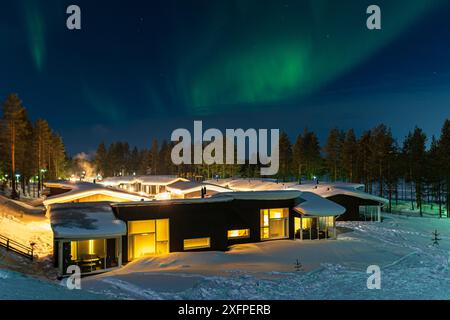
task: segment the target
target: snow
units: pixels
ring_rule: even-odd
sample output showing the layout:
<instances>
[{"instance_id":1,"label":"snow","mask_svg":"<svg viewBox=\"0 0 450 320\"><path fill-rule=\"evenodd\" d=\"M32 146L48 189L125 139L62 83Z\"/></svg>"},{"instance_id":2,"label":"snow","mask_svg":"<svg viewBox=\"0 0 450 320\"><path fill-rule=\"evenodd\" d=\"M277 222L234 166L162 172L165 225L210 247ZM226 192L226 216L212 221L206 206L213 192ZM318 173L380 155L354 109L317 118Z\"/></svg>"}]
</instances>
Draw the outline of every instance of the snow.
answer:
<instances>
[{"instance_id":1,"label":"snow","mask_svg":"<svg viewBox=\"0 0 450 320\"><path fill-rule=\"evenodd\" d=\"M174 253L158 257L147 257L131 263L119 270L85 279L83 283L85 289L113 297L130 299L450 299L450 220L445 220L386 215L383 223L359 222L338 222L340 233L338 240L295 241L289 240L266 242L233 246L229 252ZM368 276L366 272L368 265L380 265L382 290L369 290L366 285ZM439 246L432 246L432 233L436 228L440 234L441 242ZM302 271L297 272L294 267L297 258L303 266Z\"/></svg>"},{"instance_id":2,"label":"snow","mask_svg":"<svg viewBox=\"0 0 450 320\"><path fill-rule=\"evenodd\" d=\"M107 299L108 297L98 295L82 290L70 290L61 284L31 277L15 272L0 269L0 300L82 300Z\"/></svg>"},{"instance_id":3,"label":"snow","mask_svg":"<svg viewBox=\"0 0 450 320\"><path fill-rule=\"evenodd\" d=\"M329 183L324 184L322 183L318 185L316 184L298 184L290 185L288 189L293 189L298 190L304 192L312 192L317 194L325 198L327 198L338 195L345 195L367 200L370 200L384 204L388 203L388 200L362 191L358 189L354 189L352 183L346 188L342 182L336 185Z\"/></svg>"},{"instance_id":4,"label":"snow","mask_svg":"<svg viewBox=\"0 0 450 320\"><path fill-rule=\"evenodd\" d=\"M229 197L238 200L286 200L293 199L301 197L301 193L295 190L274 190L272 191L259 191L237 192L225 192L213 195L212 198Z\"/></svg>"},{"instance_id":5,"label":"snow","mask_svg":"<svg viewBox=\"0 0 450 320\"><path fill-rule=\"evenodd\" d=\"M58 182L54 182L46 183L46 186L59 188L68 189L68 191L64 193L57 195L49 197L43 202L46 207L56 203L72 202L73 201L82 198L97 195L103 195L121 199L129 201L148 201L151 199L140 194L133 193L123 190L108 188L94 183L80 182L60 181Z\"/></svg>"},{"instance_id":6,"label":"snow","mask_svg":"<svg viewBox=\"0 0 450 320\"><path fill-rule=\"evenodd\" d=\"M306 200L293 209L300 213L309 216L336 216L345 213L346 209L339 205L318 195L311 192L301 192L301 198Z\"/></svg>"},{"instance_id":7,"label":"snow","mask_svg":"<svg viewBox=\"0 0 450 320\"><path fill-rule=\"evenodd\" d=\"M173 193L178 194L186 194L199 191L203 188L217 192L230 192L231 190L223 187L212 184L194 182L190 181L179 181L173 183L169 185L167 185L167 190Z\"/></svg>"},{"instance_id":8,"label":"snow","mask_svg":"<svg viewBox=\"0 0 450 320\"><path fill-rule=\"evenodd\" d=\"M154 200L146 202L115 203L111 205L115 207L134 206L170 205L183 204L213 203L222 202L227 202L235 200L285 200L294 199L300 197L301 193L295 190L276 190L272 191L261 191L239 192L222 192L215 194L210 197L206 198L171 199L167 200Z\"/></svg>"},{"instance_id":9,"label":"snow","mask_svg":"<svg viewBox=\"0 0 450 320\"><path fill-rule=\"evenodd\" d=\"M30 214L34 214L38 215L40 214L44 214L45 210L43 207L37 206L33 206L22 201L18 201L7 198L1 195L0 196L0 203L2 206L7 206L12 210L19 211L23 213ZM36 199L35 201L37 202L40 200Z\"/></svg>"},{"instance_id":10,"label":"snow","mask_svg":"<svg viewBox=\"0 0 450 320\"><path fill-rule=\"evenodd\" d=\"M46 281L7 270L0 249L0 299L198 299L355 299L450 299L450 219L423 218L393 215L384 215L383 223L363 222L338 222L339 235L337 240L326 240L300 241L285 240L236 245L227 252L205 252L173 253L164 256L143 258L115 271L82 279L82 291L70 291L55 281ZM14 232L18 240L26 241L36 235L42 236L40 242L51 244L51 234L43 221L21 221L8 218L0 218L0 232ZM367 267L375 264L381 267L381 290L369 290L366 286L368 276ZM442 240L438 246L432 244L432 234L436 229ZM294 271L297 258L302 265L302 271ZM45 247L39 249L45 253Z\"/></svg>"},{"instance_id":11,"label":"snow","mask_svg":"<svg viewBox=\"0 0 450 320\"><path fill-rule=\"evenodd\" d=\"M26 219L21 219L11 216L7 217L0 217L0 234L10 239L20 243L26 246L30 246L30 243L35 243L34 250L34 254L39 258L45 258L52 254L53 246L53 236L48 219L38 217Z\"/></svg>"},{"instance_id":12,"label":"snow","mask_svg":"<svg viewBox=\"0 0 450 320\"><path fill-rule=\"evenodd\" d=\"M375 201L384 204L388 202L387 200L364 192L360 190L362 185L358 184L338 182L335 183L321 182L318 185L317 182L305 182L301 184L294 182L277 182L272 179L214 179L206 181L206 182L229 188L236 191L253 191L276 190L297 190L303 192L311 192L326 198L337 195L347 195L363 199Z\"/></svg>"},{"instance_id":13,"label":"snow","mask_svg":"<svg viewBox=\"0 0 450 320\"><path fill-rule=\"evenodd\" d=\"M174 183L178 181L189 181L186 179L171 175L147 175L143 176L125 176L106 178L97 183L107 186L117 186L121 184L129 184L140 183L146 185L168 185Z\"/></svg>"},{"instance_id":14,"label":"snow","mask_svg":"<svg viewBox=\"0 0 450 320\"><path fill-rule=\"evenodd\" d=\"M257 191L278 190L282 190L293 183L278 183L273 179L214 179L205 181L205 183L215 184L223 187L231 189L237 191Z\"/></svg>"},{"instance_id":15,"label":"snow","mask_svg":"<svg viewBox=\"0 0 450 320\"><path fill-rule=\"evenodd\" d=\"M99 202L95 203L81 203L55 204L50 207L49 213L51 224L55 239L71 239L75 240L84 239L92 239L121 236L125 235L127 231L125 223L115 217L110 204L105 202Z\"/></svg>"}]
</instances>

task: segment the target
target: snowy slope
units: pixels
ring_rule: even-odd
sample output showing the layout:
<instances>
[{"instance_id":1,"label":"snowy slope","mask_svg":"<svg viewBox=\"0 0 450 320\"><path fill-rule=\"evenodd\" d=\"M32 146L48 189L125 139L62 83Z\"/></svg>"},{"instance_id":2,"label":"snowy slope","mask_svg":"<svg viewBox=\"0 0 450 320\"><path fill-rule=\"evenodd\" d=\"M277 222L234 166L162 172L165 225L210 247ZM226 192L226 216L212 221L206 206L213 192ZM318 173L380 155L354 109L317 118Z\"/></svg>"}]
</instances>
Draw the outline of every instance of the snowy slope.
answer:
<instances>
[{"instance_id":1,"label":"snowy slope","mask_svg":"<svg viewBox=\"0 0 450 320\"><path fill-rule=\"evenodd\" d=\"M55 283L41 280L30 277L14 272L0 269L0 300L66 300L105 299L105 297L80 290L68 290L65 286Z\"/></svg>"},{"instance_id":2,"label":"snowy slope","mask_svg":"<svg viewBox=\"0 0 450 320\"><path fill-rule=\"evenodd\" d=\"M56 282L45 281L0 269L0 299L157 299L450 299L450 219L443 220L427 218L387 215L383 223L357 222L341 222L338 226L340 230L339 240L301 241L277 241L233 246L229 252L174 253L165 256L145 258L134 262L117 271L82 279L83 291L70 291ZM373 264L380 265L382 274L380 290L368 290L366 286L367 277L366 268ZM432 232L437 229L441 239L439 246L432 246ZM294 271L297 258L302 265L302 271Z\"/></svg>"},{"instance_id":3,"label":"snowy slope","mask_svg":"<svg viewBox=\"0 0 450 320\"><path fill-rule=\"evenodd\" d=\"M228 252L178 253L156 258L145 258L130 264L124 268L115 272L85 279L84 287L91 291L105 294L112 297L140 299L450 299L450 220L405 217L388 215L383 223L353 222L339 223L341 234L338 241L327 240L306 242L294 241L278 241L236 246ZM373 264L380 265L382 272L382 290L368 290L366 286L367 277L366 268ZM436 228L441 234L442 241L439 246L432 246L431 234ZM295 271L294 264L298 258L303 267L303 271Z\"/></svg>"}]
</instances>

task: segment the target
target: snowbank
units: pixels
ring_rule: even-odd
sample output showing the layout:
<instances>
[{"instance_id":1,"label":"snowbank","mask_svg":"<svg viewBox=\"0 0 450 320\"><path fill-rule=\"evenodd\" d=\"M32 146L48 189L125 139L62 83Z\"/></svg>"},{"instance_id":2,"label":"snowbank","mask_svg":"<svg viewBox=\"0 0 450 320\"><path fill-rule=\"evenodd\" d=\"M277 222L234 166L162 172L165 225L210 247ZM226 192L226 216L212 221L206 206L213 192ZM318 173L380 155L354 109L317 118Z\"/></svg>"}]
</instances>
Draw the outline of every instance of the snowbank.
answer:
<instances>
[{"instance_id":1,"label":"snowbank","mask_svg":"<svg viewBox=\"0 0 450 320\"><path fill-rule=\"evenodd\" d=\"M341 233L338 240L304 241L277 241L235 246L228 252L176 253L165 256L138 260L117 271L89 278L83 281L86 289L115 297L138 299L450 299L450 220L403 217L388 215L383 223L355 222L338 223ZM382 272L382 290L367 290L367 267L374 264L379 265ZM432 233L436 228L441 234L440 246L432 246ZM294 271L297 258L302 266L301 271Z\"/></svg>"}]
</instances>

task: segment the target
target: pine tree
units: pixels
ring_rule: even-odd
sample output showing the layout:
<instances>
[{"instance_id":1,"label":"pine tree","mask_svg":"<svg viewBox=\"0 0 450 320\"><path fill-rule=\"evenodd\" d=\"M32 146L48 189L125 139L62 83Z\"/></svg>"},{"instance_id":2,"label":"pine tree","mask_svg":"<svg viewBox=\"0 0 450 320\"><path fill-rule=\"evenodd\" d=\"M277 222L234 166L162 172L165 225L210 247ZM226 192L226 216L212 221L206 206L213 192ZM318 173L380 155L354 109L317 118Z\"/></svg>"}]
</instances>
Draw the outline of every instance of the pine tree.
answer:
<instances>
[{"instance_id":1,"label":"pine tree","mask_svg":"<svg viewBox=\"0 0 450 320\"><path fill-rule=\"evenodd\" d=\"M50 178L57 179L61 179L64 175L65 167L67 158L66 156L65 149L62 138L59 134L53 133L51 136L51 153L49 169L49 174Z\"/></svg>"},{"instance_id":2,"label":"pine tree","mask_svg":"<svg viewBox=\"0 0 450 320\"><path fill-rule=\"evenodd\" d=\"M152 175L156 175L159 174L159 152L158 141L157 139L153 139L151 149L151 173Z\"/></svg>"},{"instance_id":3,"label":"pine tree","mask_svg":"<svg viewBox=\"0 0 450 320\"><path fill-rule=\"evenodd\" d=\"M446 207L447 217L450 218L450 120L446 119L443 126L441 131L441 135L438 143L439 153L439 159L442 170L442 177L445 183L445 191Z\"/></svg>"},{"instance_id":4,"label":"pine tree","mask_svg":"<svg viewBox=\"0 0 450 320\"><path fill-rule=\"evenodd\" d=\"M2 143L4 147L5 155L6 156L10 174L12 191L11 196L13 199L18 197L16 184L19 174L17 170L17 164L21 162L20 155L22 154L26 144L27 126L28 121L26 111L22 104L22 103L17 94L10 94L7 98L3 105L2 130Z\"/></svg>"},{"instance_id":5,"label":"pine tree","mask_svg":"<svg viewBox=\"0 0 450 320\"><path fill-rule=\"evenodd\" d=\"M331 176L333 181L337 181L340 174L339 174L342 162L343 133L336 128L333 128L330 132L327 139L326 143L324 147L325 159L326 166L328 171Z\"/></svg>"},{"instance_id":6,"label":"pine tree","mask_svg":"<svg viewBox=\"0 0 450 320\"><path fill-rule=\"evenodd\" d=\"M390 161L392 157L391 155L395 152L395 142L393 138L390 130L385 125L381 124L372 130L372 156L373 172L372 176L377 178L379 189L379 193L380 197L384 197L384 185L388 177L389 166L391 165Z\"/></svg>"},{"instance_id":7,"label":"pine tree","mask_svg":"<svg viewBox=\"0 0 450 320\"><path fill-rule=\"evenodd\" d=\"M286 181L286 178L290 177L291 171L290 173L292 161L292 147L288 136L285 132L281 132L279 142L279 168L278 177L282 179L282 181Z\"/></svg>"},{"instance_id":8,"label":"pine tree","mask_svg":"<svg viewBox=\"0 0 450 320\"><path fill-rule=\"evenodd\" d=\"M356 137L352 128L346 132L342 148L342 165L345 177L351 182L355 182L355 172L357 168L357 155L358 147Z\"/></svg>"},{"instance_id":9,"label":"pine tree","mask_svg":"<svg viewBox=\"0 0 450 320\"><path fill-rule=\"evenodd\" d=\"M411 183L415 185L415 192L416 204L420 211L420 215L422 215L423 189L424 180L425 172L425 159L426 149L425 145L426 141L426 136L420 128L416 127L413 132L409 134L405 140L404 145L404 151L406 158L408 162L409 174L409 179Z\"/></svg>"},{"instance_id":10,"label":"pine tree","mask_svg":"<svg viewBox=\"0 0 450 320\"><path fill-rule=\"evenodd\" d=\"M47 121L42 119L38 119L35 124L33 130L33 148L36 159L34 163L34 171L38 177L38 194L43 186L43 180L45 175L49 168L49 158L51 139L51 130Z\"/></svg>"},{"instance_id":11,"label":"pine tree","mask_svg":"<svg viewBox=\"0 0 450 320\"><path fill-rule=\"evenodd\" d=\"M108 173L107 166L108 161L107 156L107 150L104 142L103 142L98 145L95 155L94 161L96 169L98 174L103 175L101 176L106 177Z\"/></svg>"},{"instance_id":12,"label":"pine tree","mask_svg":"<svg viewBox=\"0 0 450 320\"><path fill-rule=\"evenodd\" d=\"M312 179L314 176L318 175L322 166L322 160L320 152L320 145L317 137L314 133L309 131L306 128L303 135L303 148L304 156L305 172L308 179Z\"/></svg>"},{"instance_id":13,"label":"pine tree","mask_svg":"<svg viewBox=\"0 0 450 320\"><path fill-rule=\"evenodd\" d=\"M431 145L426 157L427 158L426 165L426 178L427 184L431 186L431 192L434 198L438 202L439 217L442 218L442 165L440 157L439 148L439 142L433 134Z\"/></svg>"},{"instance_id":14,"label":"pine tree","mask_svg":"<svg viewBox=\"0 0 450 320\"><path fill-rule=\"evenodd\" d=\"M372 189L370 188L371 178L371 171L372 147L371 130L364 132L358 141L358 160L357 158L358 164L358 180L362 182L365 186L365 191L368 192Z\"/></svg>"},{"instance_id":15,"label":"pine tree","mask_svg":"<svg viewBox=\"0 0 450 320\"><path fill-rule=\"evenodd\" d=\"M303 137L300 135L298 135L294 145L293 148L293 170L299 183L301 183L302 173L302 167L304 164L304 162Z\"/></svg>"}]
</instances>

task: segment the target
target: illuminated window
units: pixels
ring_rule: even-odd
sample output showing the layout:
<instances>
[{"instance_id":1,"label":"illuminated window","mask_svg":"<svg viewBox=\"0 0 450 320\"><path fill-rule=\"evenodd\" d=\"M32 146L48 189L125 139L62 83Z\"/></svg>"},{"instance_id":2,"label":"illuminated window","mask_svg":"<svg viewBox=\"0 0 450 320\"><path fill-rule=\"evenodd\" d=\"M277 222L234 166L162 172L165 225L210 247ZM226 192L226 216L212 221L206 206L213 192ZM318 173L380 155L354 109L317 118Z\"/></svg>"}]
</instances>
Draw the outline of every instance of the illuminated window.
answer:
<instances>
[{"instance_id":1,"label":"illuminated window","mask_svg":"<svg viewBox=\"0 0 450 320\"><path fill-rule=\"evenodd\" d=\"M295 217L294 220L294 228L295 232L296 232L301 229L301 219L297 217Z\"/></svg>"},{"instance_id":2,"label":"illuminated window","mask_svg":"<svg viewBox=\"0 0 450 320\"><path fill-rule=\"evenodd\" d=\"M319 223L320 229L324 229L329 228L334 226L334 217L320 217L319 219Z\"/></svg>"},{"instance_id":3,"label":"illuminated window","mask_svg":"<svg viewBox=\"0 0 450 320\"><path fill-rule=\"evenodd\" d=\"M275 209L261 209L261 239L264 240L275 239L288 238L288 230L289 208L277 208Z\"/></svg>"},{"instance_id":4,"label":"illuminated window","mask_svg":"<svg viewBox=\"0 0 450 320\"><path fill-rule=\"evenodd\" d=\"M228 237L229 239L236 238L249 238L250 236L250 229L242 229L240 230L229 230L228 233Z\"/></svg>"},{"instance_id":5,"label":"illuminated window","mask_svg":"<svg viewBox=\"0 0 450 320\"><path fill-rule=\"evenodd\" d=\"M128 255L129 260L151 255L156 255L167 254L169 251L169 219L162 219L158 220L134 221L128 222Z\"/></svg>"},{"instance_id":6,"label":"illuminated window","mask_svg":"<svg viewBox=\"0 0 450 320\"><path fill-rule=\"evenodd\" d=\"M312 227L313 219L311 218L303 218L302 221L302 229L304 230L308 230Z\"/></svg>"},{"instance_id":7,"label":"illuminated window","mask_svg":"<svg viewBox=\"0 0 450 320\"><path fill-rule=\"evenodd\" d=\"M210 238L199 238L195 239L185 239L184 242L184 250L200 249L205 248L210 248Z\"/></svg>"},{"instance_id":8,"label":"illuminated window","mask_svg":"<svg viewBox=\"0 0 450 320\"><path fill-rule=\"evenodd\" d=\"M128 234L136 234L147 233L151 233L155 232L155 220L148 220L146 221L130 221L129 223Z\"/></svg>"},{"instance_id":9,"label":"illuminated window","mask_svg":"<svg viewBox=\"0 0 450 320\"><path fill-rule=\"evenodd\" d=\"M106 255L105 244L105 239L100 239L98 240L94 240L72 241L71 244L71 248L70 253L72 261L84 260L85 259L90 259L94 257L103 259Z\"/></svg>"}]
</instances>

